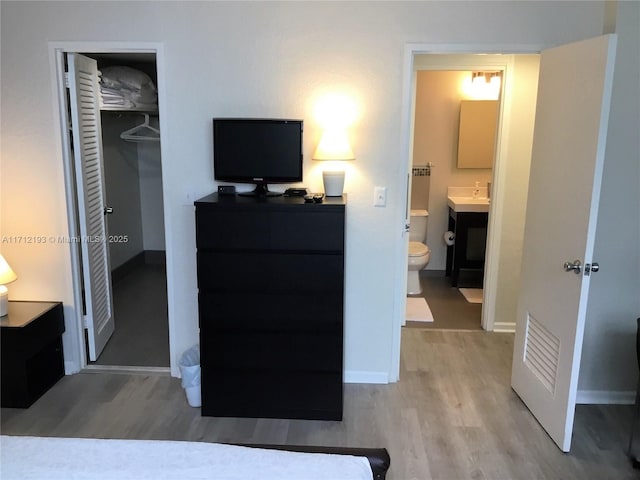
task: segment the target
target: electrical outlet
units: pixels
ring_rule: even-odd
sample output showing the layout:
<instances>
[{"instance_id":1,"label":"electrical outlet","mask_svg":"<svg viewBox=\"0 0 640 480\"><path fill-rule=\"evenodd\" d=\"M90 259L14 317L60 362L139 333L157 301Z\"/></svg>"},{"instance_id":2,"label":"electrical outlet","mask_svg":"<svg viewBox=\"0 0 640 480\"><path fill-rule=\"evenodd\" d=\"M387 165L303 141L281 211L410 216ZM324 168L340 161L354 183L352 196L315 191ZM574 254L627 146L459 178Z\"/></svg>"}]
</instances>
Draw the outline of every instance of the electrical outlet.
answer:
<instances>
[{"instance_id":1,"label":"electrical outlet","mask_svg":"<svg viewBox=\"0 0 640 480\"><path fill-rule=\"evenodd\" d=\"M387 188L383 186L378 186L374 187L374 200L373 205L377 207L385 207L386 205L386 194Z\"/></svg>"}]
</instances>

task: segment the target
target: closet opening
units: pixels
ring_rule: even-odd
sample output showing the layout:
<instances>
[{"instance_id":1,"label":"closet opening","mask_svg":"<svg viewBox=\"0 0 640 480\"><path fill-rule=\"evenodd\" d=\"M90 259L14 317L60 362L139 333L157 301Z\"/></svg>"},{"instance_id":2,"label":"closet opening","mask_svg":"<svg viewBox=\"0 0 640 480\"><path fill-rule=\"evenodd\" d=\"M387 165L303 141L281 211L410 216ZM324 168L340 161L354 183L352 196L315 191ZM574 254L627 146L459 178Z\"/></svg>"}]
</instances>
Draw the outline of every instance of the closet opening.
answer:
<instances>
[{"instance_id":1,"label":"closet opening","mask_svg":"<svg viewBox=\"0 0 640 480\"><path fill-rule=\"evenodd\" d=\"M170 363L165 236L161 144L157 86L157 65L155 53L83 53L66 54L68 77L77 72L77 82L70 79L67 99L72 136L81 138L70 141L74 166L74 184L76 195L76 223L82 238L92 237L91 230L83 231L83 223L90 229L95 223L102 223L105 248L97 254L81 241L77 244L82 282L83 311L86 317L83 336L86 368L92 370L133 370L169 372ZM90 96L89 85L96 91L98 110L93 121L88 107L83 110L84 97ZM84 151L91 138L94 127L97 131L96 149ZM103 203L98 207L91 204L93 197L101 197ZM93 186L102 183L102 192L92 190ZM86 82L87 91L74 95L74 89L83 90ZM94 151L98 159L91 159Z\"/></svg>"}]
</instances>

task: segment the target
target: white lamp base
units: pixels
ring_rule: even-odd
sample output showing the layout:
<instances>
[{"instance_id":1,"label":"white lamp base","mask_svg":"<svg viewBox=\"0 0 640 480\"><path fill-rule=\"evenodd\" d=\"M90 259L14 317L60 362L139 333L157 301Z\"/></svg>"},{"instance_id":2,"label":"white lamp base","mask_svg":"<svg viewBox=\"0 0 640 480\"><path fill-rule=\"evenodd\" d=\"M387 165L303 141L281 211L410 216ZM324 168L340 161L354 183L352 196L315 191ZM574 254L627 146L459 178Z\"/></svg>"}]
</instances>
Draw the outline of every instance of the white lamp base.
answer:
<instances>
[{"instance_id":1,"label":"white lamp base","mask_svg":"<svg viewBox=\"0 0 640 480\"><path fill-rule=\"evenodd\" d=\"M335 197L342 196L343 192L345 176L345 171L323 171L323 182L324 186L325 196L330 197Z\"/></svg>"},{"instance_id":2,"label":"white lamp base","mask_svg":"<svg viewBox=\"0 0 640 480\"><path fill-rule=\"evenodd\" d=\"M8 290L6 286L0 285L0 317L2 317L8 314Z\"/></svg>"}]
</instances>

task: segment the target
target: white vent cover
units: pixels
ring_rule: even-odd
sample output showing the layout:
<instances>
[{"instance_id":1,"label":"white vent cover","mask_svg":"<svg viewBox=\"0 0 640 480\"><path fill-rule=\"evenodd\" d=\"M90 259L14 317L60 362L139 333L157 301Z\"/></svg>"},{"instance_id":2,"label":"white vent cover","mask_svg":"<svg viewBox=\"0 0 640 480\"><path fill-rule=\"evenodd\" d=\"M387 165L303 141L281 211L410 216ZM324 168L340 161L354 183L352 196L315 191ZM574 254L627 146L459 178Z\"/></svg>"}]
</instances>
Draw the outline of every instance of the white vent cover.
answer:
<instances>
[{"instance_id":1,"label":"white vent cover","mask_svg":"<svg viewBox=\"0 0 640 480\"><path fill-rule=\"evenodd\" d=\"M534 373L545 387L551 394L555 394L556 379L559 359L560 339L554 336L551 332L532 316L528 313L527 318L527 325L525 337L524 360L525 365Z\"/></svg>"}]
</instances>

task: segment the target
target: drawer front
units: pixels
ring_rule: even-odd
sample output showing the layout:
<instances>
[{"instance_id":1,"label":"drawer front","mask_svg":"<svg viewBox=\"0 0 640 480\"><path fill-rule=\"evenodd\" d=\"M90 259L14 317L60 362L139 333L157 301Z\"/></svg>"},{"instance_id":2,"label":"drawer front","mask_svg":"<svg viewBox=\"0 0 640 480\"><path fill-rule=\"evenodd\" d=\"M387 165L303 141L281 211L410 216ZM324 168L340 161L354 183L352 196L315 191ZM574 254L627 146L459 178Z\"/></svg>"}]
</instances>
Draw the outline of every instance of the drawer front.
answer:
<instances>
[{"instance_id":1,"label":"drawer front","mask_svg":"<svg viewBox=\"0 0 640 480\"><path fill-rule=\"evenodd\" d=\"M226 370L261 369L342 373L342 338L340 334L279 332L213 331L204 328L201 332L201 343L204 347L201 353L201 363Z\"/></svg>"},{"instance_id":2,"label":"drawer front","mask_svg":"<svg viewBox=\"0 0 640 480\"><path fill-rule=\"evenodd\" d=\"M4 351L1 373L1 407L18 408L27 408L33 403L53 385L64 376L64 362L61 337L57 337L31 356L24 358L15 358L5 359Z\"/></svg>"},{"instance_id":3,"label":"drawer front","mask_svg":"<svg viewBox=\"0 0 640 480\"><path fill-rule=\"evenodd\" d=\"M343 307L343 292L335 293L328 292L320 295L315 293L299 294L276 294L233 292L207 292L199 294L200 328L211 330L238 330L272 332L303 332L342 333Z\"/></svg>"},{"instance_id":4,"label":"drawer front","mask_svg":"<svg viewBox=\"0 0 640 480\"><path fill-rule=\"evenodd\" d=\"M277 372L249 371L243 372L208 369L203 364L202 403L202 416L222 416L268 418L290 418L332 420L342 420L342 405L343 393L342 374L329 373Z\"/></svg>"},{"instance_id":5,"label":"drawer front","mask_svg":"<svg viewBox=\"0 0 640 480\"><path fill-rule=\"evenodd\" d=\"M314 292L320 296L325 292L342 292L344 271L343 255L245 253L205 251L198 253L198 287L203 290L243 291L247 292L254 291L267 293L282 292Z\"/></svg>"},{"instance_id":6,"label":"drawer front","mask_svg":"<svg viewBox=\"0 0 640 480\"><path fill-rule=\"evenodd\" d=\"M344 251L344 216L341 212L299 211L232 211L196 210L196 243L198 249L225 249L317 251Z\"/></svg>"}]
</instances>

